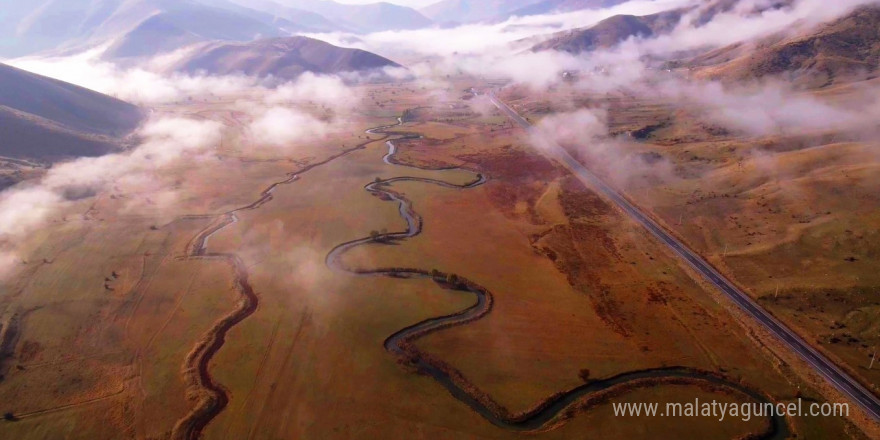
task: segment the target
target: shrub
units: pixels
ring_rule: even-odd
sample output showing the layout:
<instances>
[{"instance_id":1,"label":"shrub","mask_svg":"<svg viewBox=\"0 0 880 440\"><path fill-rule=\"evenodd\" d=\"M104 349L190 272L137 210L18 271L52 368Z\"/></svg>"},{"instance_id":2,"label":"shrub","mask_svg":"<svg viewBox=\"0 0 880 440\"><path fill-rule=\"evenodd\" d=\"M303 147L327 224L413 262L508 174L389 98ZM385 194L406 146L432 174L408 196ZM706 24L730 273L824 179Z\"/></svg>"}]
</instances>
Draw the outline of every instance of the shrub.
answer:
<instances>
[{"instance_id":1,"label":"shrub","mask_svg":"<svg viewBox=\"0 0 880 440\"><path fill-rule=\"evenodd\" d=\"M590 382L591 380L590 375L591 373L589 369L581 369L579 373L579 378L585 382Z\"/></svg>"},{"instance_id":2,"label":"shrub","mask_svg":"<svg viewBox=\"0 0 880 440\"><path fill-rule=\"evenodd\" d=\"M456 286L460 283L460 278L455 274L449 274L446 279L446 282L451 285Z\"/></svg>"}]
</instances>

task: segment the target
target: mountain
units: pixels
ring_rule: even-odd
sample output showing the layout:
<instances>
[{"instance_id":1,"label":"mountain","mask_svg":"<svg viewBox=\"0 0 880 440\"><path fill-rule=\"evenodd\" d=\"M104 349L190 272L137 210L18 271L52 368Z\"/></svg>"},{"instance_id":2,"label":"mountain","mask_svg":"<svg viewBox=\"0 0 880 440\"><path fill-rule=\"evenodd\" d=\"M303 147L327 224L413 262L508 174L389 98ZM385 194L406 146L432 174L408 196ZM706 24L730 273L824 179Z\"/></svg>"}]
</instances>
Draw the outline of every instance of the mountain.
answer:
<instances>
[{"instance_id":1,"label":"mountain","mask_svg":"<svg viewBox=\"0 0 880 440\"><path fill-rule=\"evenodd\" d=\"M558 34L548 40L534 46L531 50L536 51L554 50L575 53L593 50L599 48L609 48L631 37L649 37L672 30L680 21L682 14L682 10L674 10L646 16L620 15L614 16L601 21L592 27L572 30Z\"/></svg>"},{"instance_id":2,"label":"mountain","mask_svg":"<svg viewBox=\"0 0 880 440\"><path fill-rule=\"evenodd\" d=\"M196 43L206 41L203 36L179 26L165 14L157 14L145 20L134 29L117 40L105 51L103 57L110 60L128 58L151 56L165 52L170 52L182 47Z\"/></svg>"},{"instance_id":3,"label":"mountain","mask_svg":"<svg viewBox=\"0 0 880 440\"><path fill-rule=\"evenodd\" d=\"M394 67L399 65L383 57L358 49L341 48L322 41L304 37L290 37L263 40L247 43L210 43L196 50L194 54L183 60L176 66L175 70L193 73L204 72L213 75L223 75L239 73L263 77L271 76L282 79L292 79L307 71L315 73L336 73L352 71L365 71L388 67Z\"/></svg>"},{"instance_id":4,"label":"mountain","mask_svg":"<svg viewBox=\"0 0 880 440\"><path fill-rule=\"evenodd\" d=\"M294 31L313 30L269 13L257 11L223 0L51 0L39 2L26 2L19 0L0 0L0 56L13 57L49 50L79 50L109 41L115 42L108 57L112 58L155 54L193 42L210 40L249 41L254 39L288 35Z\"/></svg>"},{"instance_id":5,"label":"mountain","mask_svg":"<svg viewBox=\"0 0 880 440\"><path fill-rule=\"evenodd\" d=\"M72 157L101 155L119 149L123 138L132 132L140 123L145 115L138 107L81 87L27 72L4 64L0 64L0 150L0 156L51 161Z\"/></svg>"},{"instance_id":6,"label":"mountain","mask_svg":"<svg viewBox=\"0 0 880 440\"><path fill-rule=\"evenodd\" d=\"M0 57L16 57L41 52L73 53L110 42L105 58L112 60L149 56L174 50L190 44L215 40L247 42L267 38L288 36L300 32L324 32L341 31L365 33L388 30L415 29L432 25L432 21L414 9L387 3L351 5L325 0L45 0L30 2L19 0L0 0Z\"/></svg>"},{"instance_id":7,"label":"mountain","mask_svg":"<svg viewBox=\"0 0 880 440\"><path fill-rule=\"evenodd\" d=\"M766 12L791 6L794 0L781 0L742 4L737 0L715 0L700 4L643 16L623 15L612 16L590 27L575 29L555 34L533 47L533 51L553 50L577 53L598 49L610 48L632 37L649 38L670 32L679 24L683 17L687 16L693 26L701 26L711 21L716 15L730 11L738 7L749 7L740 13L758 15ZM574 5L587 3L610 6L616 1L604 0L573 2ZM570 4L567 0L564 4Z\"/></svg>"},{"instance_id":8,"label":"mountain","mask_svg":"<svg viewBox=\"0 0 880 440\"><path fill-rule=\"evenodd\" d=\"M769 77L780 77L805 87L818 87L876 76L880 60L880 6L867 6L857 9L848 15L803 34L792 36L779 35L766 38L752 45L740 44L725 47L693 59L682 64L694 69L696 76L733 82L753 80Z\"/></svg>"},{"instance_id":9,"label":"mountain","mask_svg":"<svg viewBox=\"0 0 880 440\"><path fill-rule=\"evenodd\" d=\"M240 9L250 9L265 14L267 14L280 20L284 20L294 26L296 31L317 32L348 31L352 30L343 25L335 22L315 12L303 9L286 6L274 0L236 0L241 3L235 3L229 0L201 0L202 2L218 7L228 8L236 6Z\"/></svg>"},{"instance_id":10,"label":"mountain","mask_svg":"<svg viewBox=\"0 0 880 440\"><path fill-rule=\"evenodd\" d=\"M319 14L339 25L363 33L376 32L390 30L407 30L428 27L434 24L431 20L412 8L397 5L383 2L359 5L338 3L330 0L276 0L282 5ZM243 4L250 5L249 0L236 0Z\"/></svg>"},{"instance_id":11,"label":"mountain","mask_svg":"<svg viewBox=\"0 0 880 440\"><path fill-rule=\"evenodd\" d=\"M510 16L527 16L576 11L586 9L597 9L611 7L623 3L629 0L542 0L516 9L507 14Z\"/></svg>"},{"instance_id":12,"label":"mountain","mask_svg":"<svg viewBox=\"0 0 880 440\"><path fill-rule=\"evenodd\" d=\"M65 42L75 38L79 38L88 33L88 29L96 27L109 18L122 5L123 0L53 0L37 2L30 2L18 0L0 0L0 52L0 56L13 57L54 48Z\"/></svg>"},{"instance_id":13,"label":"mountain","mask_svg":"<svg viewBox=\"0 0 880 440\"><path fill-rule=\"evenodd\" d=\"M511 12L536 3L542 0L443 0L418 10L424 15L438 23L466 23L493 20L508 16Z\"/></svg>"},{"instance_id":14,"label":"mountain","mask_svg":"<svg viewBox=\"0 0 880 440\"><path fill-rule=\"evenodd\" d=\"M227 8L204 5L199 3L175 0L150 2L146 4L157 7L159 12L149 15L144 10L146 18L116 40L104 54L106 59L114 59L150 56L171 51L194 43L214 40L235 41L250 41L261 38L275 37L289 34L280 28L284 26L295 28L292 23L277 20L275 16L239 7L233 4ZM127 15L138 16L129 12Z\"/></svg>"}]
</instances>

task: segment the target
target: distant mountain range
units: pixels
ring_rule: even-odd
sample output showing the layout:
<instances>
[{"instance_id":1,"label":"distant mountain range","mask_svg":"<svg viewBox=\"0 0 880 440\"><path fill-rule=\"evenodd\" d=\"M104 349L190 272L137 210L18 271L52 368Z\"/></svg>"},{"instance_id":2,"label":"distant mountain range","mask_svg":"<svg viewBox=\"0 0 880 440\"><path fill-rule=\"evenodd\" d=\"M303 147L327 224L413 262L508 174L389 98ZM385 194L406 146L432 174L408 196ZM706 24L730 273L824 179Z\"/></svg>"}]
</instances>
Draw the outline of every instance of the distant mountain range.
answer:
<instances>
[{"instance_id":1,"label":"distant mountain range","mask_svg":"<svg viewBox=\"0 0 880 440\"><path fill-rule=\"evenodd\" d=\"M496 22L507 20L515 16L521 17L554 13L560 13L586 9L595 9L608 7L623 3L628 0L443 0L419 10L422 13L440 24L453 23Z\"/></svg>"},{"instance_id":2,"label":"distant mountain range","mask_svg":"<svg viewBox=\"0 0 880 440\"><path fill-rule=\"evenodd\" d=\"M512 11L509 15L522 16L542 15L543 14L569 12L586 9L597 9L609 7L624 3L629 0L541 0Z\"/></svg>"},{"instance_id":3,"label":"distant mountain range","mask_svg":"<svg viewBox=\"0 0 880 440\"><path fill-rule=\"evenodd\" d=\"M283 37L305 32L313 33L332 32L366 33L394 30L409 30L454 23L499 22L511 17L605 7L622 3L626 0L441 0L420 10L384 2L364 4L345 4L329 0L45 0L33 2L18 0L0 0L0 57L15 57L44 52L70 53L109 43L106 58L112 60L144 57L169 52L188 45L213 41L247 42L265 38Z\"/></svg>"},{"instance_id":4,"label":"distant mountain range","mask_svg":"<svg viewBox=\"0 0 880 440\"><path fill-rule=\"evenodd\" d=\"M244 43L220 42L210 43L194 51L192 55L180 61L175 70L193 73L205 73L213 75L243 74L261 77L270 76L281 79L292 79L307 71L328 74L355 71L366 71L390 67L400 67L397 63L372 53L357 49L341 48L319 40L305 37L287 37Z\"/></svg>"},{"instance_id":5,"label":"distant mountain range","mask_svg":"<svg viewBox=\"0 0 880 440\"><path fill-rule=\"evenodd\" d=\"M135 129L144 117L142 110L135 106L84 88L27 72L0 63L0 148L0 156L21 159L36 159L42 161L52 161L81 156L97 156L119 150L123 139Z\"/></svg>"},{"instance_id":6,"label":"distant mountain range","mask_svg":"<svg viewBox=\"0 0 880 440\"><path fill-rule=\"evenodd\" d=\"M383 2L359 5L349 4L344 4L328 0L276 0L276 2L286 6L319 14L331 20L343 29L348 29L363 33L390 30L400 30L424 28L432 25L433 21L411 8ZM251 4L250 0L236 0L251 7L259 7Z\"/></svg>"},{"instance_id":7,"label":"distant mountain range","mask_svg":"<svg viewBox=\"0 0 880 440\"><path fill-rule=\"evenodd\" d=\"M245 14L238 10L208 6L188 1L166 0L156 4L158 8L115 41L105 54L105 58L112 59L149 56L171 51L193 43L217 40L232 41L248 41L258 38L275 37L288 34L284 27L291 30L297 29L296 24L277 19L273 16L242 8Z\"/></svg>"},{"instance_id":8,"label":"distant mountain range","mask_svg":"<svg viewBox=\"0 0 880 440\"><path fill-rule=\"evenodd\" d=\"M836 20L805 31L788 30L756 41L742 42L719 48L710 48L686 55L684 59L667 61L666 66L673 69L687 69L696 77L734 83L740 83L774 77L801 87L813 88L876 77L880 68L880 5L871 4L857 8L851 13ZM685 8L643 16L621 15L610 17L592 26L558 33L532 47L533 51L557 50L574 54L612 47L632 37L648 38L671 32L686 13L697 12L693 16L694 24L704 24L720 13L728 11L737 6L737 0L719 0L692 8ZM759 3L750 13L759 14L771 9L786 8L792 6L792 0Z\"/></svg>"},{"instance_id":9,"label":"distant mountain range","mask_svg":"<svg viewBox=\"0 0 880 440\"><path fill-rule=\"evenodd\" d=\"M466 23L484 21L491 21L509 17L512 12L529 5L534 4L542 0L444 0L421 9L420 12L438 23Z\"/></svg>"},{"instance_id":10,"label":"distant mountain range","mask_svg":"<svg viewBox=\"0 0 880 440\"><path fill-rule=\"evenodd\" d=\"M121 56L158 53L161 49L174 48L175 43L217 39L239 41L284 35L296 29L296 25L268 14L230 4L225 8L209 5L193 0L54 0L46 2L23 2L19 0L0 0L0 52L0 56L12 57L50 50L59 51L66 50L73 51L116 40L114 51Z\"/></svg>"},{"instance_id":11,"label":"distant mountain range","mask_svg":"<svg viewBox=\"0 0 880 440\"><path fill-rule=\"evenodd\" d=\"M691 19L694 25L701 25L710 21L717 15L731 10L739 4L739 0L712 0L700 5L680 8L643 16L625 15L612 16L592 26L565 31L553 35L533 47L532 51L556 50L575 54L592 50L610 48L630 38L649 38L671 32L688 13L694 13ZM772 2L756 3L750 13L759 14L769 10L784 8L791 4L793 0L779 0ZM579 7L589 3L594 3L603 7L622 2L614 0L552 0L558 4L571 4L571 7Z\"/></svg>"},{"instance_id":12,"label":"distant mountain range","mask_svg":"<svg viewBox=\"0 0 880 440\"><path fill-rule=\"evenodd\" d=\"M434 22L413 9L386 3L351 5L324 0L52 0L38 2L24 2L20 0L0 0L0 57L14 57L47 51L76 51L108 42L112 43L106 58L115 59L155 55L193 43L219 40L245 42L265 38L288 36L300 32L323 32L340 31L362 33L389 30L413 29L431 26Z\"/></svg>"},{"instance_id":13,"label":"distant mountain range","mask_svg":"<svg viewBox=\"0 0 880 440\"><path fill-rule=\"evenodd\" d=\"M683 11L675 10L646 16L618 15L606 19L589 28L573 30L558 34L550 39L534 46L532 51L557 50L576 54L592 50L612 47L632 37L641 37L646 38L672 30L680 21Z\"/></svg>"}]
</instances>

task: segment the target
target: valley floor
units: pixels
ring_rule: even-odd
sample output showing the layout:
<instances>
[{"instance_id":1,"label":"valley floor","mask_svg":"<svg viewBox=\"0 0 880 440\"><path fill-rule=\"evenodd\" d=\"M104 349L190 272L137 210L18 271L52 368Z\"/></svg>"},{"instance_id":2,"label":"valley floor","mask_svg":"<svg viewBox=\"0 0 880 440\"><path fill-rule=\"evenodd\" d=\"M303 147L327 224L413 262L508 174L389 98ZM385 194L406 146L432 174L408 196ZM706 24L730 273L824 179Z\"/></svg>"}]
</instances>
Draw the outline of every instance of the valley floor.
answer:
<instances>
[{"instance_id":1,"label":"valley floor","mask_svg":"<svg viewBox=\"0 0 880 440\"><path fill-rule=\"evenodd\" d=\"M26 439L79 438L361 438L582 438L684 437L729 438L772 434L770 420L621 418L613 416L611 402L767 401L824 400L828 395L710 290L698 283L646 232L530 145L528 138L496 112L477 113L469 106L471 79L461 79L458 95L440 102L405 86L365 86L372 98L342 130L278 151L255 149L232 103L214 100L158 109L164 113L220 121L234 132L216 158L182 164L160 177L186 194L175 205L134 214L125 201L148 194L102 194L80 201L29 240L29 255L0 298L0 410L15 420L0 421L0 437ZM788 212L806 201L781 198L772 182L749 183L733 164L708 171L720 189L734 181L750 214L717 211L711 189L696 194L687 178L633 194L662 220L758 296L765 305L816 338L857 370L873 320L846 307L851 288L873 288L871 271L858 269L872 260L870 218L848 214L849 204ZM785 429L801 437L864 438L855 418L802 418L784 419ZM604 390L590 392L527 434L513 431L517 415L528 414L553 397L588 384ZM835 170L815 170L813 183L871 172L869 165L842 158L830 164L821 148L783 158L794 167L821 161ZM429 319L461 313L479 301L476 290L492 298L481 314L402 339L401 351L387 350L388 338ZM776 209L811 221L792 228L751 218ZM810 261L811 272L836 273L835 278L806 278L803 248L828 250ZM686 370L680 378L665 373L602 388L620 375ZM773 227L779 242L743 243ZM424 270L425 277L365 276L370 270L385 275L410 274ZM692 147L694 156L719 149L703 143ZM360 240L364 243L334 255L338 245ZM807 307L824 307L822 314L805 314ZM480 412L462 394L486 405ZM683 208L688 222L675 223ZM680 194L693 194L681 208ZM871 196L868 186L854 198ZM859 284L840 282L861 275ZM828 237L849 237L841 245Z\"/></svg>"}]
</instances>

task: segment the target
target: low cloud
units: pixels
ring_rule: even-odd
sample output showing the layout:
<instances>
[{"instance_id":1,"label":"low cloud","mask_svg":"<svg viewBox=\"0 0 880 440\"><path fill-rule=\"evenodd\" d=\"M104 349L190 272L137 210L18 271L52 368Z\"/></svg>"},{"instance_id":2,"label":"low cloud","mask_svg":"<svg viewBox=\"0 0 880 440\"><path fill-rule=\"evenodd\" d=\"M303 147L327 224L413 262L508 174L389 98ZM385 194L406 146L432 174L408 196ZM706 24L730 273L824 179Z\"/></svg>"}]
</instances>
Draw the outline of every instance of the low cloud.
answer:
<instances>
[{"instance_id":1,"label":"low cloud","mask_svg":"<svg viewBox=\"0 0 880 440\"><path fill-rule=\"evenodd\" d=\"M801 133L805 131L860 130L876 129L880 118L880 91L874 89L864 90L863 102L856 104L849 101L846 106L838 106L820 99L811 94L794 91L786 84L773 81L768 82L756 87L727 88L718 83L710 82L688 82L680 80L671 80L654 86L653 91L671 102L698 107L704 110L704 117L728 128L754 135L787 134Z\"/></svg>"},{"instance_id":2,"label":"low cloud","mask_svg":"<svg viewBox=\"0 0 880 440\"><path fill-rule=\"evenodd\" d=\"M317 75L307 71L294 81L283 84L267 94L266 102L273 105L278 104L293 104L312 103L338 110L349 107L356 101L356 95L339 76Z\"/></svg>"},{"instance_id":3,"label":"low cloud","mask_svg":"<svg viewBox=\"0 0 880 440\"><path fill-rule=\"evenodd\" d=\"M318 119L307 113L284 107L274 107L268 109L248 126L253 138L258 145L282 148L289 146L295 142L306 138L323 137L330 129L330 123Z\"/></svg>"},{"instance_id":4,"label":"low cloud","mask_svg":"<svg viewBox=\"0 0 880 440\"><path fill-rule=\"evenodd\" d=\"M696 23L694 14L688 15L668 35L645 39L633 38L613 48L577 55L555 52L534 53L527 50L537 40L530 37L589 26L616 14L644 15L682 7L703 5L697 0L637 0L610 8L528 17L516 17L501 23L475 24L446 29L382 32L368 35L322 34L312 36L342 46L363 48L404 62L410 69L385 71L398 80L415 78L414 86L427 88L438 99L447 99L452 75L462 74L503 79L541 91L555 85L595 93L622 92L663 99L674 104L702 109L704 117L726 127L758 135L793 132L808 129L858 129L875 126L880 114L880 95L872 90L860 108L842 108L770 81L752 88L727 88L719 84L674 77L649 68L649 60L692 49L721 46L792 29L801 29L843 15L857 6L879 0L797 0L791 8L754 13L754 8L768 2L764 0L744 0L739 6L704 23ZM363 99L350 83L361 78L356 75L328 76L305 74L295 80L269 88L274 81L241 76L212 77L161 73L185 52L158 57L142 67L122 67L100 60L101 48L71 57L11 59L12 65L144 105L170 104L191 98L226 98L231 109L244 113L243 130L254 144L287 153L299 140L324 137L343 124ZM219 123L180 118L165 118L152 121L139 131L144 143L130 152L57 164L39 183L15 187L0 194L0 266L10 267L21 239L77 200L106 190L111 184L151 190L155 199L173 203L177 194L155 181L155 173L185 157L207 156L219 142L223 128ZM606 116L602 109L586 109L545 117L538 128L550 139L577 149L584 158L599 165L617 180L668 172L669 164L663 160L649 163L622 142L608 137ZM578 71L578 79L574 84L561 82L563 71ZM480 113L492 111L485 101L478 98L470 105Z\"/></svg>"},{"instance_id":5,"label":"low cloud","mask_svg":"<svg viewBox=\"0 0 880 440\"><path fill-rule=\"evenodd\" d=\"M215 109L235 112L234 120L243 136L239 148L274 154L290 154L302 141L325 137L342 125L360 104L361 94L358 88L347 84L359 78L304 74L292 81L279 84L276 80L237 76L212 77L162 73L138 67L121 67L99 60L97 51L69 57L13 60L11 65L69 82L142 105L156 106L190 100L222 103ZM172 212L180 198L179 183L163 181L163 171L196 163L204 168L214 161L226 127L219 122L182 116L158 116L146 123L135 135L141 141L137 147L127 152L90 158L82 158L54 165L39 181L25 182L0 193L0 250L0 276L20 266L21 247L28 235L60 217L78 201L110 192L129 195L120 208L127 213ZM129 197L137 193L144 197Z\"/></svg>"},{"instance_id":6,"label":"low cloud","mask_svg":"<svg viewBox=\"0 0 880 440\"><path fill-rule=\"evenodd\" d=\"M137 104L146 105L175 102L191 96L228 96L240 93L259 85L259 81L243 76L193 76L181 74L168 74L142 67L124 68L100 59L103 47L72 56L39 58L33 57L7 60L6 63L25 70L71 83Z\"/></svg>"},{"instance_id":7,"label":"low cloud","mask_svg":"<svg viewBox=\"0 0 880 440\"><path fill-rule=\"evenodd\" d=\"M342 33L324 33L307 35L340 46L355 47L376 52L397 59L408 59L421 56L483 55L493 52L508 55L515 49L509 45L519 40L550 33L592 25L608 17L619 14L645 15L697 3L697 0L634 0L611 7L600 9L588 9L571 12L521 17L514 17L499 23L486 23L470 24L449 28L429 28L425 29L381 32L364 35L357 35Z\"/></svg>"},{"instance_id":8,"label":"low cloud","mask_svg":"<svg viewBox=\"0 0 880 440\"><path fill-rule=\"evenodd\" d=\"M648 156L626 144L626 141L610 137L608 131L607 112L601 109L580 109L575 111L555 114L541 120L532 135L531 143L538 148L548 150L552 154L557 145L561 146L616 185L622 187L630 187L636 179L647 181L668 180L673 174L673 164L661 157Z\"/></svg>"},{"instance_id":9,"label":"low cloud","mask_svg":"<svg viewBox=\"0 0 880 440\"><path fill-rule=\"evenodd\" d=\"M204 160L200 156L210 151L220 143L222 127L219 123L181 118L161 118L148 123L138 132L144 141L132 151L93 158L83 158L55 165L39 181L20 184L0 193L0 254L0 275L9 274L20 261L18 254L22 244L29 234L44 226L55 216L61 215L79 199L88 198L111 189L127 193L147 193L154 201L167 202L173 199L173 194L161 190L162 186L157 180L160 172L186 156L195 160Z\"/></svg>"},{"instance_id":10,"label":"low cloud","mask_svg":"<svg viewBox=\"0 0 880 440\"><path fill-rule=\"evenodd\" d=\"M824 0L796 0L790 8L773 9L769 8L759 13L755 13L756 8L770 6L773 2L755 0L744 0L729 11L715 15L709 22L702 24L696 19L701 10L697 9L690 14L686 14L678 25L671 33L640 41L639 45L641 53L659 55L691 50L697 48L718 47L767 36L782 32L802 31L844 15L864 4L878 3L878 0L838 0L831 2Z\"/></svg>"}]
</instances>

